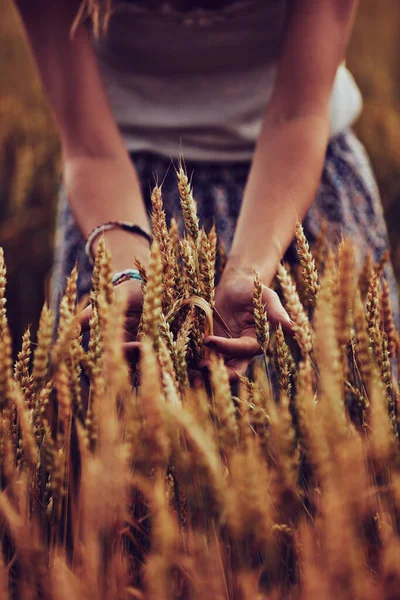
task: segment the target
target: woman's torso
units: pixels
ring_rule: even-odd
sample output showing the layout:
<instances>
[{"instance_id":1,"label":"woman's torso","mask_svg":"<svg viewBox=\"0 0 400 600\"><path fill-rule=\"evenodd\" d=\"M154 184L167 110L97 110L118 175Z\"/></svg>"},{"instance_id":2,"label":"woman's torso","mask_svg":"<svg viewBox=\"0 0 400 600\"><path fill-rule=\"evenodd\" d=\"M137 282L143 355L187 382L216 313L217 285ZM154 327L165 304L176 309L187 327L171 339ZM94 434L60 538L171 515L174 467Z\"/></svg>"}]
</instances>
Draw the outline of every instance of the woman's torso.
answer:
<instances>
[{"instance_id":1,"label":"woman's torso","mask_svg":"<svg viewBox=\"0 0 400 600\"><path fill-rule=\"evenodd\" d=\"M210 0L162 2L158 0L132 0L116 2L107 38L94 42L113 111L130 151L150 150L166 156L176 156L181 151L188 160L237 161L250 159L261 124L262 116L272 93L276 70L284 35L287 4L286 0ZM339 72L332 100L332 132L339 131L350 124L360 109L359 93L347 71L343 67Z\"/></svg>"}]
</instances>

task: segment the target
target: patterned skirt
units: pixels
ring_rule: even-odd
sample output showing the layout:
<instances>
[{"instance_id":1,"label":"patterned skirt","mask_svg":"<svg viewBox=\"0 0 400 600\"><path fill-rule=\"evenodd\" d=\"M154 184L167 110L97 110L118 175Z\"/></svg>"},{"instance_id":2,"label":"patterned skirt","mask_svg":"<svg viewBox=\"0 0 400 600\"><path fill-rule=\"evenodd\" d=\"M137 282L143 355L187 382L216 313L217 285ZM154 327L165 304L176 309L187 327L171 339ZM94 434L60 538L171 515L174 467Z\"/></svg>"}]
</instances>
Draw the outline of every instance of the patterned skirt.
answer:
<instances>
[{"instance_id":1,"label":"patterned skirt","mask_svg":"<svg viewBox=\"0 0 400 600\"><path fill-rule=\"evenodd\" d=\"M343 236L353 239L362 261L369 249L377 263L388 248L388 237L379 193L369 160L362 145L350 129L331 140L327 149L325 164L317 196L303 223L305 232L311 246L315 241L323 223L327 222L326 241L328 246L335 247ZM185 161L189 177L193 173L192 181L200 219L207 227L215 221L217 233L228 253L231 245L250 165L249 163L221 164ZM65 285L66 279L77 261L79 269L78 288L79 297L89 292L92 268L84 252L84 241L73 218L66 195L62 190L57 223L56 247L52 286L54 307L58 307ZM150 213L150 191L156 180L163 181L163 200L167 215L176 217L179 223L180 208L175 172L170 160L150 153L133 153L132 159L140 180L144 199ZM397 324L399 323L399 308L397 286L391 264L387 263L384 272L390 286L393 307ZM285 260L291 264L297 261L293 242L285 256Z\"/></svg>"}]
</instances>

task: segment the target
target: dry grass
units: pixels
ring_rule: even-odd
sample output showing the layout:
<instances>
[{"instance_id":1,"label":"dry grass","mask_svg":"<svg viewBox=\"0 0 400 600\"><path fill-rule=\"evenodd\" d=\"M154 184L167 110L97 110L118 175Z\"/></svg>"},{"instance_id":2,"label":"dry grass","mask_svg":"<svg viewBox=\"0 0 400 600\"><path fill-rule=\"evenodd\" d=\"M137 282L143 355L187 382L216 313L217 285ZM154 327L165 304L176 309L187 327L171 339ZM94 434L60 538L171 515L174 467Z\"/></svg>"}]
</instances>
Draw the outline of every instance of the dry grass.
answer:
<instances>
[{"instance_id":1,"label":"dry grass","mask_svg":"<svg viewBox=\"0 0 400 600\"><path fill-rule=\"evenodd\" d=\"M6 311L1 312L0 391L1 414L0 573L1 598L193 600L249 600L309 598L389 599L397 597L400 582L399 551L400 486L398 384L391 365L400 340L394 329L387 289L372 265L364 303L357 283L351 243L343 242L337 259L329 254L324 274L317 274L299 225L297 231L303 250L300 288L312 272L313 301L303 307L292 278L282 266L278 274L284 300L295 324L295 338L286 340L282 330L268 331L260 280L255 273L254 304L264 362L254 362L251 379L241 378L239 396L233 395L222 359L212 353L210 372L202 387L190 388L188 375L195 366L212 308L216 247L215 232L206 233L198 227L194 201L188 192L187 236L178 242L176 228L163 226L161 189L156 188L153 220L161 223L146 275L140 365L127 365L121 351L124 328L124 301L114 301L108 253L100 242L95 263L90 345L85 351L76 319L76 271L72 272L60 310L61 317L56 341L52 342L53 314L44 306L35 352L27 331L13 372ZM174 254L178 289L166 289L173 281L162 267L166 260ZM4 261L0 254L0 294L3 299L6 277ZM83 373L90 379L90 389L84 384Z\"/></svg>"}]
</instances>

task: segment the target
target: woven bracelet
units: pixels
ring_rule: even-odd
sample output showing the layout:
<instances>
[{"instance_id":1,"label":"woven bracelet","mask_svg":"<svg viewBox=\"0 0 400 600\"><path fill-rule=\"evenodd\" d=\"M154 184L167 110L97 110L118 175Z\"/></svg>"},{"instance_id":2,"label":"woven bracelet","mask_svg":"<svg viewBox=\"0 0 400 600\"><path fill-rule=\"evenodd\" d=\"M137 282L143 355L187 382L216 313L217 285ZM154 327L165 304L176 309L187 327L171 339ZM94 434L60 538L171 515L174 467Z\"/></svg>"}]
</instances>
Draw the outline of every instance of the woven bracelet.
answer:
<instances>
[{"instance_id":1,"label":"woven bracelet","mask_svg":"<svg viewBox=\"0 0 400 600\"><path fill-rule=\"evenodd\" d=\"M122 283L126 281L132 280L136 280L142 283L143 281L139 271L136 269L127 269L120 272L115 273L112 279L112 285L115 287Z\"/></svg>"},{"instance_id":2,"label":"woven bracelet","mask_svg":"<svg viewBox=\"0 0 400 600\"><path fill-rule=\"evenodd\" d=\"M121 221L111 221L102 224L93 229L89 235L86 242L85 247L85 252L93 265L94 259L92 249L93 243L98 236L102 233L108 230L117 228L122 230L133 234L137 234L143 237L151 244L152 242L152 238L151 233L144 228L138 225L129 222Z\"/></svg>"}]
</instances>

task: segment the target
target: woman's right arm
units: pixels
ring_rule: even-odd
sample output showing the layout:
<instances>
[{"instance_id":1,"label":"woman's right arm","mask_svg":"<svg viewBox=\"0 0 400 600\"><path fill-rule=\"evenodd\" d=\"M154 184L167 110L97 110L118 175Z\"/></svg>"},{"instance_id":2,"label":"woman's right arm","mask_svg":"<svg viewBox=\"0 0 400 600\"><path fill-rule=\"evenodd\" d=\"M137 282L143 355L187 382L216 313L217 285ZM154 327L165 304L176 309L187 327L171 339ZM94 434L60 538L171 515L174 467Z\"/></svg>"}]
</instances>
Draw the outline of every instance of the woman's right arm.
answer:
<instances>
[{"instance_id":1,"label":"woman's right arm","mask_svg":"<svg viewBox=\"0 0 400 600\"><path fill-rule=\"evenodd\" d=\"M131 221L147 228L148 221L138 179L112 114L100 76L88 29L80 24L72 40L70 34L71 27L79 7L79 0L16 0L16 4L22 17L45 90L59 127L63 156L63 177L72 210L82 234L86 238L94 227L109 220L122 220ZM136 256L146 263L149 251L147 240L118 230L112 230L106 233L106 243L112 252L114 269L119 270L132 266L132 256Z\"/></svg>"}]
</instances>

